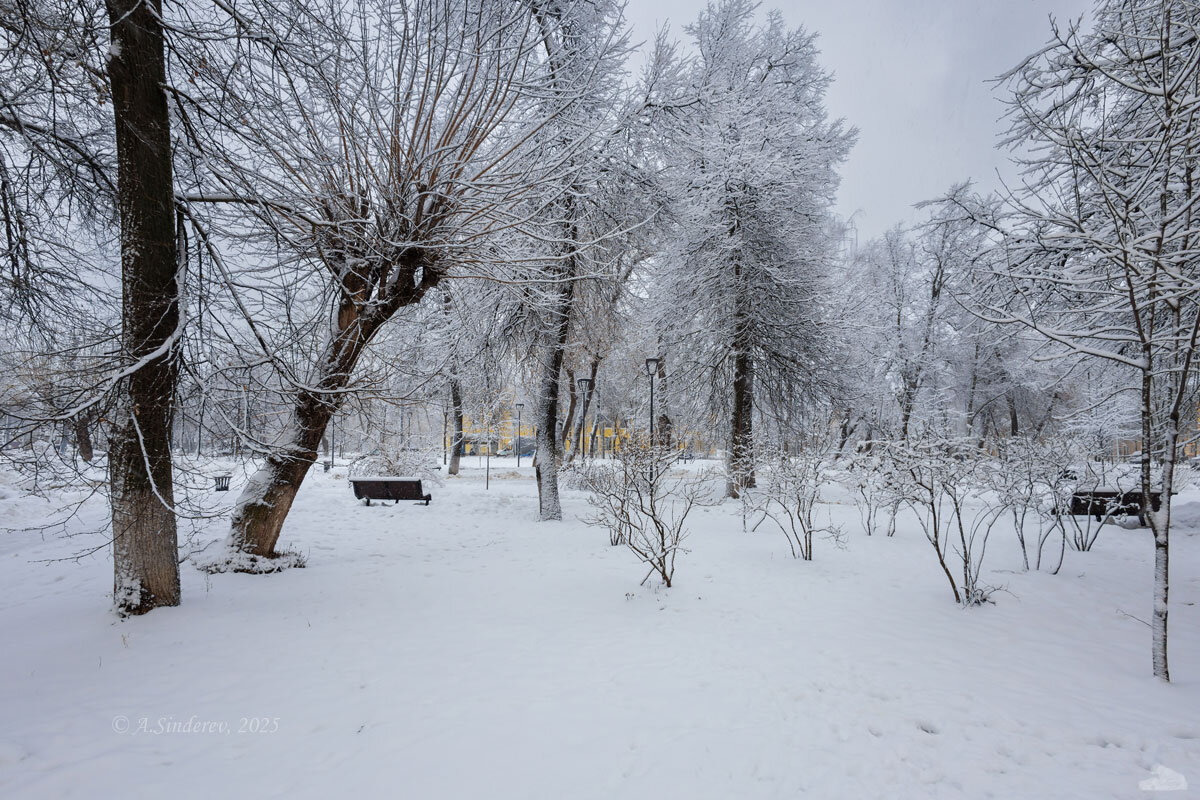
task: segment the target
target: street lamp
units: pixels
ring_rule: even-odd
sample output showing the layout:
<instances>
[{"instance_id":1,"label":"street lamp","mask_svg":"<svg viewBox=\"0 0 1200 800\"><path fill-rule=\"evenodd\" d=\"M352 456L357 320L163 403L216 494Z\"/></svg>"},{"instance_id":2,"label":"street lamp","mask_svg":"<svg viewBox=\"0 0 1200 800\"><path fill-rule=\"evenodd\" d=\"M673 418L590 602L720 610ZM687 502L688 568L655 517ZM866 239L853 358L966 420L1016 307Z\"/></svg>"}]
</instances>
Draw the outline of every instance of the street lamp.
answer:
<instances>
[{"instance_id":1,"label":"street lamp","mask_svg":"<svg viewBox=\"0 0 1200 800\"><path fill-rule=\"evenodd\" d=\"M590 394L593 384L592 379L584 377L577 379L577 385L584 399L582 411L579 424L579 440L577 444L579 454L582 460L586 455L584 444L585 444L586 422L586 413L588 409Z\"/></svg>"},{"instance_id":2,"label":"street lamp","mask_svg":"<svg viewBox=\"0 0 1200 800\"><path fill-rule=\"evenodd\" d=\"M518 402L515 405L518 414L517 437L517 447L516 451L517 459L517 468L519 469L520 465L521 449L521 413L525 403Z\"/></svg>"},{"instance_id":3,"label":"street lamp","mask_svg":"<svg viewBox=\"0 0 1200 800\"><path fill-rule=\"evenodd\" d=\"M654 448L655 444L654 435L654 388L657 369L660 359L656 357L648 357L645 362L647 371L650 381L650 438L649 443L651 451L650 470L649 474L652 485L655 479L654 472Z\"/></svg>"},{"instance_id":4,"label":"street lamp","mask_svg":"<svg viewBox=\"0 0 1200 800\"><path fill-rule=\"evenodd\" d=\"M647 373L650 379L650 428L649 430L651 447L654 443L654 392L655 378L660 359L656 357L647 357L645 362Z\"/></svg>"}]
</instances>

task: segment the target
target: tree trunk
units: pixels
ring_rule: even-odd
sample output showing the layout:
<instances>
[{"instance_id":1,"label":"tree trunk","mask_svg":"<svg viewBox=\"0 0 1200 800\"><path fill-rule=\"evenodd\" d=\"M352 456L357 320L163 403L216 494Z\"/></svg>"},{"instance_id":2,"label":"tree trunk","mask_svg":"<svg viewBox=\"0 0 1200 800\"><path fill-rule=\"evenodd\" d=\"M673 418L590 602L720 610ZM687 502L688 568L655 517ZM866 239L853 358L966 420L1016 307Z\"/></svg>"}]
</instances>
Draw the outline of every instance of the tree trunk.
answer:
<instances>
[{"instance_id":1,"label":"tree trunk","mask_svg":"<svg viewBox=\"0 0 1200 800\"><path fill-rule=\"evenodd\" d=\"M1147 366L1142 375L1141 399L1142 403L1142 458L1140 466L1140 480L1143 518L1148 521L1153 534L1155 551L1151 621L1152 643L1152 673L1157 678L1169 682L1168 645L1169 541L1171 506L1170 492L1173 486L1174 469L1177 452L1179 418L1177 413L1171 414L1168 421L1163 450L1163 465L1160 506L1159 512L1154 511L1151 503L1152 481L1151 458L1154 451L1152 438L1153 432L1154 398L1151 369L1153 365L1151 349L1147 344L1142 350Z\"/></svg>"},{"instance_id":2,"label":"tree trunk","mask_svg":"<svg viewBox=\"0 0 1200 800\"><path fill-rule=\"evenodd\" d=\"M539 496L539 519L544 520L558 520L562 518L557 479L560 455L560 442L556 432L559 380L546 377L554 367L548 363L544 368L544 374L535 410L535 474ZM561 365L562 350L556 347L550 355L550 361Z\"/></svg>"},{"instance_id":3,"label":"tree trunk","mask_svg":"<svg viewBox=\"0 0 1200 800\"><path fill-rule=\"evenodd\" d=\"M338 391L345 386L360 351L348 338L353 335L343 331L338 341L347 345L347 350L336 366L328 365L317 386L300 390L293 413L290 440L266 457L266 462L249 480L235 507L232 519L232 541L235 549L256 556L273 557L283 524L297 493L317 455L317 450L333 415L341 405L343 395ZM333 346L335 352L342 348Z\"/></svg>"},{"instance_id":4,"label":"tree trunk","mask_svg":"<svg viewBox=\"0 0 1200 800\"><path fill-rule=\"evenodd\" d=\"M110 448L109 470L114 560L114 600L121 614L141 614L159 606L177 606L181 600L170 444L178 352L179 292L171 144L165 84L164 42L160 0L107 0L111 43L107 69L111 83L118 168L118 207L121 231L122 294L122 348L124 357L141 365L118 386Z\"/></svg>"},{"instance_id":5,"label":"tree trunk","mask_svg":"<svg viewBox=\"0 0 1200 800\"><path fill-rule=\"evenodd\" d=\"M572 446L566 458L566 463L571 463L578 452L583 459L585 447L585 440L587 436L586 428L586 421L595 387L595 382L600 362L600 358L593 358L590 367L590 389L582 393L578 420ZM572 396L572 408L576 404Z\"/></svg>"},{"instance_id":6,"label":"tree trunk","mask_svg":"<svg viewBox=\"0 0 1200 800\"><path fill-rule=\"evenodd\" d=\"M906 442L908 439L912 413L914 409L917 387L915 382L908 378L902 378L903 388L900 401L900 439Z\"/></svg>"},{"instance_id":7,"label":"tree trunk","mask_svg":"<svg viewBox=\"0 0 1200 800\"><path fill-rule=\"evenodd\" d=\"M1174 464L1165 464L1160 509L1157 513L1148 508L1144 511L1151 523L1155 551L1152 623L1152 666L1154 677L1170 682L1168 659L1168 610L1169 588L1169 543L1171 504L1170 491L1174 477L1167 474L1173 471ZM1150 496L1143 485L1143 497L1147 502Z\"/></svg>"},{"instance_id":8,"label":"tree trunk","mask_svg":"<svg viewBox=\"0 0 1200 800\"><path fill-rule=\"evenodd\" d=\"M75 441L80 458L86 463L90 463L94 456L94 450L90 430L89 420L87 414L79 414L72 422Z\"/></svg>"},{"instance_id":9,"label":"tree trunk","mask_svg":"<svg viewBox=\"0 0 1200 800\"><path fill-rule=\"evenodd\" d=\"M203 391L197 421L197 432L196 457L199 458L202 453L204 430L204 421L208 396L207 391Z\"/></svg>"},{"instance_id":10,"label":"tree trunk","mask_svg":"<svg viewBox=\"0 0 1200 800\"><path fill-rule=\"evenodd\" d=\"M542 356L540 384L535 406L535 434L536 438L535 473L539 495L539 517L542 521L563 519L557 480L561 456L560 441L556 431L561 383L560 378L569 331L570 312L573 304L574 282L568 279L560 284L554 315ZM574 259L570 258L568 266L570 278L574 276Z\"/></svg>"},{"instance_id":11,"label":"tree trunk","mask_svg":"<svg viewBox=\"0 0 1200 800\"><path fill-rule=\"evenodd\" d=\"M969 438L973 438L974 426L976 411L975 406L978 389L979 373L979 357L980 345L977 338L973 346L973 351L970 368L970 378L965 407L965 428L964 435Z\"/></svg>"},{"instance_id":12,"label":"tree trunk","mask_svg":"<svg viewBox=\"0 0 1200 800\"><path fill-rule=\"evenodd\" d=\"M289 437L266 458L266 462L250 479L236 505L232 518L232 544L235 549L256 556L273 557L282 526L297 493L317 455L317 450L333 417L345 400L343 392L364 349L378 329L400 306L419 301L425 287L417 287L404 296L390 298L388 305L359 305L365 291L352 271L341 266L340 271L346 281L337 311L336 327L327 346L316 382L297 390ZM403 267L412 272L412 264Z\"/></svg>"},{"instance_id":13,"label":"tree trunk","mask_svg":"<svg viewBox=\"0 0 1200 800\"><path fill-rule=\"evenodd\" d=\"M576 381L574 372L570 367L566 367L565 372L568 395L568 409L561 429L560 444L560 452L568 452L570 434L573 429L578 400L578 396L576 392Z\"/></svg>"},{"instance_id":14,"label":"tree trunk","mask_svg":"<svg viewBox=\"0 0 1200 800\"><path fill-rule=\"evenodd\" d=\"M855 427L852 408L847 407L842 410L839 426L838 443L835 453L834 460L836 462L841 460L844 450Z\"/></svg>"},{"instance_id":15,"label":"tree trunk","mask_svg":"<svg viewBox=\"0 0 1200 800\"><path fill-rule=\"evenodd\" d=\"M741 341L735 346L732 414L730 447L728 457L728 470L727 497L738 498L742 489L755 487L755 478L752 447L753 435L752 427L754 379L753 364L747 343Z\"/></svg>"},{"instance_id":16,"label":"tree trunk","mask_svg":"<svg viewBox=\"0 0 1200 800\"><path fill-rule=\"evenodd\" d=\"M454 437L452 441L448 471L448 475L458 475L464 447L463 404L461 386L456 375L452 375L450 382L450 388L452 408L452 416L454 424Z\"/></svg>"},{"instance_id":17,"label":"tree trunk","mask_svg":"<svg viewBox=\"0 0 1200 800\"><path fill-rule=\"evenodd\" d=\"M670 450L673 438L672 421L669 411L668 396L668 373L666 365L666 356L662 354L661 340L656 371L658 380L656 406L658 413L655 422L655 434L656 444L665 450Z\"/></svg>"}]
</instances>

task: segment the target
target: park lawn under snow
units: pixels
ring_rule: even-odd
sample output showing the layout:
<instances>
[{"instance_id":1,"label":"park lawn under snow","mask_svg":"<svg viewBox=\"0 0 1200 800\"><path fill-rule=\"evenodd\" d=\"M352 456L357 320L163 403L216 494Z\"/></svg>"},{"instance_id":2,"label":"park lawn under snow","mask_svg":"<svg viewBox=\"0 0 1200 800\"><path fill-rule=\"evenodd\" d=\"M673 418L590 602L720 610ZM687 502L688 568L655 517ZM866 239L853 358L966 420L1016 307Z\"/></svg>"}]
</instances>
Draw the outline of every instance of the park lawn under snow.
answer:
<instances>
[{"instance_id":1,"label":"park lawn under snow","mask_svg":"<svg viewBox=\"0 0 1200 800\"><path fill-rule=\"evenodd\" d=\"M0 797L112 797L695 798L811 797L1131 798L1158 764L1180 773L1200 792L1200 532L1176 531L1172 558L1172 686L1150 678L1150 631L1134 618L1148 616L1152 551L1148 532L1106 528L1093 553L1069 553L1061 575L1021 573L1011 530L997 530L989 547L987 581L1008 587L986 608L959 609L915 521L907 520L893 539L862 534L855 510L832 491L829 511L848 533L844 550L819 540L814 563L793 560L779 533L743 531L737 502L696 511L672 590L638 586L645 569L579 518L589 511L582 493L565 491L566 522L538 523L531 471L494 470L490 491L472 460L468 472L433 489L433 505L363 506L352 498L342 469L309 475L286 525L281 545L305 554L309 566L273 575L207 574L184 564L184 605L121 621L110 611L111 563L104 551L80 561L42 561L76 553L90 542L25 532L0 538L0 632L5 643L0 666ZM9 524L36 522L52 506L0 484L0 516ZM104 516L98 501L86 507L80 527ZM226 533L219 520L201 534L213 541Z\"/></svg>"}]
</instances>

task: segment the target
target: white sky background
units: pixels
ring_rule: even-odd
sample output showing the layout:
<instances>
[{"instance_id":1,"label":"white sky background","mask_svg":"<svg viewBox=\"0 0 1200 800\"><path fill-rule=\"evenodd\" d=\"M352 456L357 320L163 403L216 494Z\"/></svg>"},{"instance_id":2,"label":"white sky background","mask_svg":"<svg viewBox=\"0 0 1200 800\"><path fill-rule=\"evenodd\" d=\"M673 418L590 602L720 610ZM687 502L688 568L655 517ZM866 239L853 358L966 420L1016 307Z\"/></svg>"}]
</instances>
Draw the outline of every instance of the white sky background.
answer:
<instances>
[{"instance_id":1,"label":"white sky background","mask_svg":"<svg viewBox=\"0 0 1200 800\"><path fill-rule=\"evenodd\" d=\"M760 18L770 8L779 8L788 24L819 32L820 64L835 77L825 101L832 117L842 117L860 130L858 143L843 168L838 210L844 217L853 214L860 241L882 233L896 223L914 219L912 204L938 196L954 183L972 178L983 190L997 187L997 168L1009 179L1014 171L1006 167L1007 153L996 149L1004 107L989 81L1040 48L1049 39L1051 14L1062 27L1091 10L1090 0L768 0L759 9ZM688 41L682 27L693 21L704 4L701 0L629 0L626 12L636 40L652 40L656 28L669 21L672 38Z\"/></svg>"}]
</instances>

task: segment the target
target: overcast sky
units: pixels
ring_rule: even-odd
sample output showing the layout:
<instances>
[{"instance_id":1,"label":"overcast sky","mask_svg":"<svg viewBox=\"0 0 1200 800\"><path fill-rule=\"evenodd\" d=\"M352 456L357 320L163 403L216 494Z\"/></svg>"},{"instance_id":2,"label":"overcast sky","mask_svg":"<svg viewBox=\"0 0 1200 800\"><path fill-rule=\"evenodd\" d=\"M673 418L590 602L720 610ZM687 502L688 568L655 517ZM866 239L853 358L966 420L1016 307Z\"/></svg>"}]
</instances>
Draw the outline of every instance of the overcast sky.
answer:
<instances>
[{"instance_id":1,"label":"overcast sky","mask_svg":"<svg viewBox=\"0 0 1200 800\"><path fill-rule=\"evenodd\" d=\"M861 239L870 237L913 217L912 204L938 195L955 182L971 178L987 189L996 186L996 169L1004 167L1006 156L995 149L1003 108L988 81L1039 48L1049 38L1051 14L1063 24L1089 11L1091 0L781 0L768 2L759 9L779 8L790 25L801 25L820 34L821 64L836 76L826 101L832 116L840 116L860 129L859 141L844 168L838 208L845 217L853 214ZM684 39L683 25L692 22L704 4L701 0L628 0L627 13L637 39L651 39L657 27L669 21L674 37Z\"/></svg>"}]
</instances>

